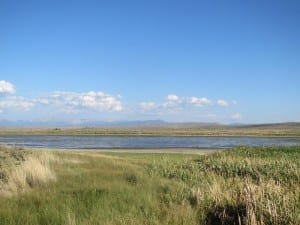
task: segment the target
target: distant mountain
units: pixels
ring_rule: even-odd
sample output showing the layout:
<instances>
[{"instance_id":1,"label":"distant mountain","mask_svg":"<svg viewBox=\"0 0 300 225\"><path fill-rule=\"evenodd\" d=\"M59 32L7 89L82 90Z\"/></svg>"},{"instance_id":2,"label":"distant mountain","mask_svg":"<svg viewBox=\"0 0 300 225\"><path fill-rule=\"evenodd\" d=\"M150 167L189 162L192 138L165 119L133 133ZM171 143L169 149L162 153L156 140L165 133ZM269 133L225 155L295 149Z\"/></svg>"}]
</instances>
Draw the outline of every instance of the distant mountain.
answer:
<instances>
[{"instance_id":1,"label":"distant mountain","mask_svg":"<svg viewBox=\"0 0 300 225\"><path fill-rule=\"evenodd\" d=\"M22 120L14 121L4 120L0 120L0 127L7 127L18 128L16 127L25 128L44 128L51 127L49 128L56 127L144 127L163 126L168 124L167 122L160 120L156 120L134 121L114 121L110 122L106 121L94 121L82 120L73 122L57 121L30 121Z\"/></svg>"},{"instance_id":2,"label":"distant mountain","mask_svg":"<svg viewBox=\"0 0 300 225\"><path fill-rule=\"evenodd\" d=\"M215 128L225 126L224 124L218 123L214 122L216 123L202 122L182 122L178 123L168 123L168 127L179 128L203 128L208 127L212 128L217 127Z\"/></svg>"},{"instance_id":3,"label":"distant mountain","mask_svg":"<svg viewBox=\"0 0 300 225\"><path fill-rule=\"evenodd\" d=\"M105 121L84 121L76 124L78 125L92 127L144 127L163 126L168 124L168 123L162 120L144 120L146 121L140 120L136 120L138 121L113 121L109 122Z\"/></svg>"},{"instance_id":4,"label":"distant mountain","mask_svg":"<svg viewBox=\"0 0 300 225\"><path fill-rule=\"evenodd\" d=\"M85 127L108 128L138 128L157 127L180 128L217 128L224 127L247 128L264 128L268 129L277 128L300 128L300 123L298 122L277 123L267 124L232 124L226 125L219 123L195 122L178 122L174 123L161 120L147 120L125 121L95 121L81 120L73 122L59 121L32 121L22 120L14 121L4 120L0 120L0 128L52 128L56 127L61 128L66 127Z\"/></svg>"}]
</instances>

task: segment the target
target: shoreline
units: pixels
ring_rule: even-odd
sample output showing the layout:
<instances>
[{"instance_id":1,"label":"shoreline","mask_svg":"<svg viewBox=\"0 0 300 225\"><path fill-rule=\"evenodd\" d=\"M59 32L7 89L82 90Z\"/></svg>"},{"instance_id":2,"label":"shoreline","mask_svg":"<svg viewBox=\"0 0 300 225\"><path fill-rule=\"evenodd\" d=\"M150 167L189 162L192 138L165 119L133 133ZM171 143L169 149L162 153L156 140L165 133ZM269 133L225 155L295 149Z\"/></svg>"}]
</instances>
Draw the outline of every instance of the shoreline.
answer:
<instances>
[{"instance_id":1,"label":"shoreline","mask_svg":"<svg viewBox=\"0 0 300 225\"><path fill-rule=\"evenodd\" d=\"M67 134L69 133L64 134L42 133L1 133L0 131L0 136L59 136L73 136L78 137L82 136L83 137L88 136L97 137L95 136L104 137L109 137L107 136L116 137L179 137L177 138L184 137L202 137L223 138L240 138L244 137L251 138L300 138L300 135L274 135L246 134L235 134L229 135L231 134L221 135L223 134L216 135L212 135L184 134L160 134L162 135L156 134Z\"/></svg>"},{"instance_id":2,"label":"shoreline","mask_svg":"<svg viewBox=\"0 0 300 225\"><path fill-rule=\"evenodd\" d=\"M25 149L37 151L45 151L66 152L79 152L84 153L84 152L105 153L126 153L141 154L145 153L150 154L165 154L163 153L170 154L196 154L200 155L209 154L217 152L226 150L227 149L223 149L213 148L212 149L206 148L151 148L147 149L139 148L135 149L129 148L103 148L99 149L95 148L88 149L80 148L81 149L67 148L25 148Z\"/></svg>"}]
</instances>

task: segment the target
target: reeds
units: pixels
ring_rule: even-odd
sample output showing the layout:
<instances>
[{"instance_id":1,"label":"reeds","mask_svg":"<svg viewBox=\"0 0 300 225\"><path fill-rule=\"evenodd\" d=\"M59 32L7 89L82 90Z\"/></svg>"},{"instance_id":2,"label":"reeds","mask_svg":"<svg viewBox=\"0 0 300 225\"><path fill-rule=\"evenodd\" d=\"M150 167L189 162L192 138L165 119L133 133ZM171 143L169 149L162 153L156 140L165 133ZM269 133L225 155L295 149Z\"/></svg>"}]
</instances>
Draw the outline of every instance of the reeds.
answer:
<instances>
[{"instance_id":1,"label":"reeds","mask_svg":"<svg viewBox=\"0 0 300 225\"><path fill-rule=\"evenodd\" d=\"M266 147L262 148L240 147L235 149L202 157L197 160L190 160L183 163L179 162L170 161L155 163L149 166L149 171L151 175L157 175L184 183L187 187L191 187L189 191L183 190L185 197L190 204L198 213L199 224L216 225L289 225L300 224L299 206L300 202L300 147Z\"/></svg>"}]
</instances>

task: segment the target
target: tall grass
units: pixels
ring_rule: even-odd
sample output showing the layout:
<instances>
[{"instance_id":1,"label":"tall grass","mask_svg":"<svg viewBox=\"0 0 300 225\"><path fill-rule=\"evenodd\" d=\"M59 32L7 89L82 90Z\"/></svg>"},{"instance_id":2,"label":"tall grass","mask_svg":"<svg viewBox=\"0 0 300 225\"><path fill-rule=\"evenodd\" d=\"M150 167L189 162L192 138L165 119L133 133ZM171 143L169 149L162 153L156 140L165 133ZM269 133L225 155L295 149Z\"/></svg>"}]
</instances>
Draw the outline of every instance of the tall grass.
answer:
<instances>
[{"instance_id":1,"label":"tall grass","mask_svg":"<svg viewBox=\"0 0 300 225\"><path fill-rule=\"evenodd\" d=\"M8 151L16 151L11 153L11 155L15 156L17 155L22 156L20 161L17 160L18 163L8 168L5 168L6 175L4 180L3 178L0 183L0 195L5 196L10 196L22 193L28 189L31 188L43 185L50 181L55 181L56 177L53 171L50 166L50 161L53 161L53 156L49 153L45 152L41 153L34 152L36 153L23 152L19 153L14 149L5 149Z\"/></svg>"},{"instance_id":2,"label":"tall grass","mask_svg":"<svg viewBox=\"0 0 300 225\"><path fill-rule=\"evenodd\" d=\"M236 149L201 157L195 161L190 160L183 163L175 163L171 161L161 163L151 164L149 168L151 174L155 173L164 177L182 182L188 187L183 193L198 213L199 224L217 225L221 224L268 225L281 225L286 224L291 225L300 224L300 147L268 147L260 148L240 147ZM191 187L190 191L187 189Z\"/></svg>"},{"instance_id":3,"label":"tall grass","mask_svg":"<svg viewBox=\"0 0 300 225\"><path fill-rule=\"evenodd\" d=\"M240 147L235 149L205 156L193 155L106 153L59 152L53 153L59 160L52 169L50 161L42 162L56 173L56 183L48 181L46 186L43 179L33 182L33 187L26 181L26 188L35 191L26 191L21 195L14 195L10 198L2 198L0 202L0 224L14 225L19 224L39 224L52 225L56 224L105 225L145 224L150 225L161 224L184 225L296 225L300 224L300 210L299 175L300 147L270 147L260 148ZM20 168L27 161L21 161L16 167ZM33 156L29 154L24 159Z\"/></svg>"}]
</instances>

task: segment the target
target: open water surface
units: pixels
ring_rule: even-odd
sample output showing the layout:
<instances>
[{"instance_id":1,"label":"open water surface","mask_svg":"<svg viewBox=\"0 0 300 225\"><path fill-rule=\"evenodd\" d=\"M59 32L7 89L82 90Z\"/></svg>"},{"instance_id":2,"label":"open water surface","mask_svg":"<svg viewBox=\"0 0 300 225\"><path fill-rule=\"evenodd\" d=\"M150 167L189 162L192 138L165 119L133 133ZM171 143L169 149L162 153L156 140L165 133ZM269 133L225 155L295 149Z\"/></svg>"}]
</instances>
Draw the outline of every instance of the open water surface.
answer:
<instances>
[{"instance_id":1,"label":"open water surface","mask_svg":"<svg viewBox=\"0 0 300 225\"><path fill-rule=\"evenodd\" d=\"M229 148L241 145L256 146L267 146L276 145L285 146L300 145L300 138L278 137L279 138L256 137L194 137L196 136L190 137L166 136L150 136L106 136L35 136L17 135L15 136L0 136L0 145L12 145L37 148L65 148L80 149L115 148L133 148L140 149L161 148Z\"/></svg>"}]
</instances>

